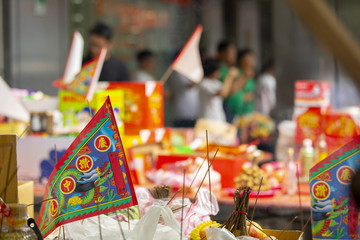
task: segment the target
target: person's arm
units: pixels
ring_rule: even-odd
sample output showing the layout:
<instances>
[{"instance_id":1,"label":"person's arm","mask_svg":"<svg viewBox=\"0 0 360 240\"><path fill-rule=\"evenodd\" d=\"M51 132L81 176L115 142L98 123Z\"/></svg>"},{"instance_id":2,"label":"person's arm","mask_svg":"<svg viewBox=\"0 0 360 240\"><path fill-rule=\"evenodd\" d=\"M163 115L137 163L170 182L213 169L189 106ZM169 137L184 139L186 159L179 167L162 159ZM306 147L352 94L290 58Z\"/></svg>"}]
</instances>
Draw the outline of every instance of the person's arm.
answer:
<instances>
[{"instance_id":1,"label":"person's arm","mask_svg":"<svg viewBox=\"0 0 360 240\"><path fill-rule=\"evenodd\" d=\"M224 80L224 82L222 88L218 94L222 97L224 98L228 97L231 93L231 91L233 88L233 84L235 79L238 72L238 70L234 67L230 69L229 72Z\"/></svg>"},{"instance_id":2,"label":"person's arm","mask_svg":"<svg viewBox=\"0 0 360 240\"><path fill-rule=\"evenodd\" d=\"M231 95L244 88L246 81L248 78L252 78L254 75L254 70L250 68L246 68L248 69L244 69L243 74L238 78L237 79L234 83L232 88L230 94Z\"/></svg>"}]
</instances>

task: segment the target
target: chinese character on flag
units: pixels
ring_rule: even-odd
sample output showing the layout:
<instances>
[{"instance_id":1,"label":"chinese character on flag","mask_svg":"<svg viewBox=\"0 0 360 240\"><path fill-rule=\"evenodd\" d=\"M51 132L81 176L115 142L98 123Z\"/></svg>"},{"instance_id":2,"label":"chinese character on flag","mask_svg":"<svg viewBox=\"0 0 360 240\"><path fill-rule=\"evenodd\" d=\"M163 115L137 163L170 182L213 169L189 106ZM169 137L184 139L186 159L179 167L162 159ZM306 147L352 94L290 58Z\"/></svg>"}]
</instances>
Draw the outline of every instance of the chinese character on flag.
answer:
<instances>
[{"instance_id":1,"label":"chinese character on flag","mask_svg":"<svg viewBox=\"0 0 360 240\"><path fill-rule=\"evenodd\" d=\"M128 208L132 206L137 205L137 201L122 143L115 120L114 114L112 108L109 97L104 104L67 150L63 156L56 165L49 179L44 199L55 198L42 203L40 214L37 223L44 238L59 226L68 223L121 209Z\"/></svg>"}]
</instances>

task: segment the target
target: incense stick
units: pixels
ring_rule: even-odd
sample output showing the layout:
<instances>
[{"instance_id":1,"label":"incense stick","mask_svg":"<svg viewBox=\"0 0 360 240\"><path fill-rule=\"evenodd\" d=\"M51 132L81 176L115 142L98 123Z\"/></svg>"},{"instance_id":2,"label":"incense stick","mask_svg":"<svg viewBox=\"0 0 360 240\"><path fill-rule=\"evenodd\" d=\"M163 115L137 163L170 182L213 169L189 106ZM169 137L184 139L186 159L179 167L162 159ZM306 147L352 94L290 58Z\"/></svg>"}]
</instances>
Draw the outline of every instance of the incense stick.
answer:
<instances>
[{"instance_id":1,"label":"incense stick","mask_svg":"<svg viewBox=\"0 0 360 240\"><path fill-rule=\"evenodd\" d=\"M263 177L262 175L260 182L256 198L253 211L252 212L251 221L253 221L254 214L256 209L258 198L260 192L263 179ZM249 233L251 229L251 224L249 227Z\"/></svg>"},{"instance_id":2,"label":"incense stick","mask_svg":"<svg viewBox=\"0 0 360 240\"><path fill-rule=\"evenodd\" d=\"M311 216L310 216L302 229L302 232L304 232L307 226L311 219Z\"/></svg>"},{"instance_id":3,"label":"incense stick","mask_svg":"<svg viewBox=\"0 0 360 240\"><path fill-rule=\"evenodd\" d=\"M21 138L22 140L22 138L27 131L28 133L28 131L30 128L30 126L27 126L24 130L20 135L21 136L19 136L17 141L19 141Z\"/></svg>"},{"instance_id":4,"label":"incense stick","mask_svg":"<svg viewBox=\"0 0 360 240\"><path fill-rule=\"evenodd\" d=\"M247 220L250 224L250 226L253 226L259 230L266 235L272 240L273 240L273 237L271 236L262 229L258 227L254 224L253 223L251 220L247 219Z\"/></svg>"},{"instance_id":5,"label":"incense stick","mask_svg":"<svg viewBox=\"0 0 360 240\"><path fill-rule=\"evenodd\" d=\"M6 185L7 187L8 183L12 181L12 179L18 174L16 174L18 170L20 167L19 165L16 170L13 172L9 178L9 180L8 180ZM6 186L5 189L0 193L0 197L1 196L6 192L7 188Z\"/></svg>"},{"instance_id":6,"label":"incense stick","mask_svg":"<svg viewBox=\"0 0 360 240\"><path fill-rule=\"evenodd\" d=\"M9 176L11 163L10 162L12 157L13 143L11 143L10 146L10 152L8 162L8 166L6 176L6 185L4 191L5 191L4 194L4 202L6 201L7 193L7 189L10 184L9 184L12 180L12 178L9 182ZM16 170L15 174L15 176L17 172Z\"/></svg>"},{"instance_id":7,"label":"incense stick","mask_svg":"<svg viewBox=\"0 0 360 240\"><path fill-rule=\"evenodd\" d=\"M13 177L16 176L17 171L18 167L15 172L11 174L10 179L9 177L10 165L12 148L13 144L12 143L8 143L6 144L0 144L1 147L6 147L10 146L10 151L8 163L8 167L7 171L5 187L4 189L0 194L0 198L4 193L4 198L3 200L5 205L7 191L8 183L12 181ZM3 220L4 220L3 215L2 213L1 215L0 228L0 232L2 232Z\"/></svg>"},{"instance_id":8,"label":"incense stick","mask_svg":"<svg viewBox=\"0 0 360 240\"><path fill-rule=\"evenodd\" d=\"M199 192L202 185L206 177L208 170L209 172L209 167L203 178L194 197L194 201L196 201L196 199L198 192ZM210 166L210 168L218 152L220 147L218 147L215 153L211 162ZM191 209L191 207L193 203L191 202L190 206L185 216L185 218L186 218L188 214Z\"/></svg>"},{"instance_id":9,"label":"incense stick","mask_svg":"<svg viewBox=\"0 0 360 240\"><path fill-rule=\"evenodd\" d=\"M173 193L173 195L168 202L167 205L171 204L170 203L175 197L180 190L180 189L176 191L174 195Z\"/></svg>"},{"instance_id":10,"label":"incense stick","mask_svg":"<svg viewBox=\"0 0 360 240\"><path fill-rule=\"evenodd\" d=\"M180 235L180 240L182 240L183 232L183 222L184 206L185 190L185 177L186 171L184 168L183 173L183 182L182 197L182 201L181 216L181 220Z\"/></svg>"},{"instance_id":11,"label":"incense stick","mask_svg":"<svg viewBox=\"0 0 360 240\"><path fill-rule=\"evenodd\" d=\"M297 174L297 178L298 194L299 202L300 218L302 228L304 227L303 214L302 204L301 199L300 184L299 175L299 168L297 163L296 166Z\"/></svg>"},{"instance_id":12,"label":"incense stick","mask_svg":"<svg viewBox=\"0 0 360 240\"><path fill-rule=\"evenodd\" d=\"M211 167L214 160L218 152L220 147L218 147L209 166L209 169L208 167L207 171L204 176L202 181L201 182L197 191L194 197L195 200L196 198L198 193L205 179L210 167Z\"/></svg>"},{"instance_id":13,"label":"incense stick","mask_svg":"<svg viewBox=\"0 0 360 240\"><path fill-rule=\"evenodd\" d=\"M191 190L191 188L193 184L194 183L196 178L197 178L198 173L199 173L203 165L206 160L206 154L204 158L203 157L203 161L202 163L198 169L188 189L185 195L188 195Z\"/></svg>"},{"instance_id":14,"label":"incense stick","mask_svg":"<svg viewBox=\"0 0 360 240\"><path fill-rule=\"evenodd\" d=\"M290 225L296 220L298 216L295 216L286 226L280 233L277 238L278 239L279 239L281 235L285 232Z\"/></svg>"},{"instance_id":15,"label":"incense stick","mask_svg":"<svg viewBox=\"0 0 360 240\"><path fill-rule=\"evenodd\" d=\"M209 190L210 194L209 192L210 202L210 213L211 219L213 222L212 207L212 202L211 185L211 179L210 175L211 169L210 169L209 152L208 136L208 132L206 129L206 137L207 153L208 168L209 172L208 170L209 182Z\"/></svg>"},{"instance_id":16,"label":"incense stick","mask_svg":"<svg viewBox=\"0 0 360 240\"><path fill-rule=\"evenodd\" d=\"M203 165L206 160L206 155L203 159L203 161L197 171L192 181L185 194L185 196L187 196L191 190L191 188L195 180ZM167 204L168 205L175 197L180 190L179 188L179 190L175 192L175 193L170 199Z\"/></svg>"},{"instance_id":17,"label":"incense stick","mask_svg":"<svg viewBox=\"0 0 360 240\"><path fill-rule=\"evenodd\" d=\"M26 205L29 206L36 205L44 202L49 201L53 199L57 199L57 197L53 197L40 201L36 202Z\"/></svg>"}]
</instances>

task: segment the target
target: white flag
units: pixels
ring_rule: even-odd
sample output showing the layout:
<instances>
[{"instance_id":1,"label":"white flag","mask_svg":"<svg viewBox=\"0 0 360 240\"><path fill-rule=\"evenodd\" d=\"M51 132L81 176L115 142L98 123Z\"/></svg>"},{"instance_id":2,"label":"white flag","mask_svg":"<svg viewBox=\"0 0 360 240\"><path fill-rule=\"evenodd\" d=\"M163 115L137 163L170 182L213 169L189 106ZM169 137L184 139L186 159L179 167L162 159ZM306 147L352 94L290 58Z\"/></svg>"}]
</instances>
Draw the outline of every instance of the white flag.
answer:
<instances>
[{"instance_id":1,"label":"white flag","mask_svg":"<svg viewBox=\"0 0 360 240\"><path fill-rule=\"evenodd\" d=\"M195 30L179 54L170 67L174 70L180 73L189 79L198 84L202 79L204 75L202 65L199 48L199 44L203 28L200 24Z\"/></svg>"},{"instance_id":2,"label":"white flag","mask_svg":"<svg viewBox=\"0 0 360 240\"><path fill-rule=\"evenodd\" d=\"M12 93L10 88L4 80L0 77L0 114L1 116L5 116L13 119L18 120L25 122L30 122L30 114L25 108L20 101L15 98Z\"/></svg>"},{"instance_id":3,"label":"white flag","mask_svg":"<svg viewBox=\"0 0 360 240\"><path fill-rule=\"evenodd\" d=\"M73 35L72 41L67 59L63 77L62 82L63 80L63 84L67 84L71 82L74 78L80 71L82 66L83 51L84 45L84 40L81 34L77 31L75 31Z\"/></svg>"}]
</instances>

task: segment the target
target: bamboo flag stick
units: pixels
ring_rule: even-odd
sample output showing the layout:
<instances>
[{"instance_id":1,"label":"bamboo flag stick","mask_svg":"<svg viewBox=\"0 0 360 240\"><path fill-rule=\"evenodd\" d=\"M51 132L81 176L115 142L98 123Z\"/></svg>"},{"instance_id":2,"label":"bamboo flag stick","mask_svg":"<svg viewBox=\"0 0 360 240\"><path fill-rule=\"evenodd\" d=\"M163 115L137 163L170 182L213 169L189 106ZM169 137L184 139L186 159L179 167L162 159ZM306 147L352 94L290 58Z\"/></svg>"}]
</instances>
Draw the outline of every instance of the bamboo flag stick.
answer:
<instances>
[{"instance_id":1,"label":"bamboo flag stick","mask_svg":"<svg viewBox=\"0 0 360 240\"><path fill-rule=\"evenodd\" d=\"M170 65L160 80L160 83L161 81L164 85L172 73L173 71L172 67L170 66L172 65Z\"/></svg>"},{"instance_id":2,"label":"bamboo flag stick","mask_svg":"<svg viewBox=\"0 0 360 240\"><path fill-rule=\"evenodd\" d=\"M130 212L129 208L127 208L127 212L128 222L128 230L130 230Z\"/></svg>"},{"instance_id":3,"label":"bamboo flag stick","mask_svg":"<svg viewBox=\"0 0 360 240\"><path fill-rule=\"evenodd\" d=\"M211 171L210 167L209 152L208 136L208 132L206 129L206 137L207 153L208 170L209 180L209 190L210 194L209 192L210 202L210 213L211 219L213 222L212 207L212 200L211 183L211 173L210 175Z\"/></svg>"},{"instance_id":4,"label":"bamboo flag stick","mask_svg":"<svg viewBox=\"0 0 360 240\"><path fill-rule=\"evenodd\" d=\"M90 116L93 117L94 117L94 115L90 106L90 104L88 100L87 99L87 103L89 110Z\"/></svg>"},{"instance_id":5,"label":"bamboo flag stick","mask_svg":"<svg viewBox=\"0 0 360 240\"><path fill-rule=\"evenodd\" d=\"M183 222L184 206L185 190L185 179L186 171L184 168L183 173L183 182L182 197L182 201L181 216L181 220L180 235L180 240L182 240L183 232Z\"/></svg>"},{"instance_id":6,"label":"bamboo flag stick","mask_svg":"<svg viewBox=\"0 0 360 240\"><path fill-rule=\"evenodd\" d=\"M57 151L56 144L54 144L54 149L55 159L56 165L58 161L57 156Z\"/></svg>"},{"instance_id":7,"label":"bamboo flag stick","mask_svg":"<svg viewBox=\"0 0 360 240\"><path fill-rule=\"evenodd\" d=\"M99 234L100 240L104 239L102 237L101 221L99 211L99 193L96 193L96 202L97 212L98 220Z\"/></svg>"},{"instance_id":8,"label":"bamboo flag stick","mask_svg":"<svg viewBox=\"0 0 360 240\"><path fill-rule=\"evenodd\" d=\"M121 225L120 219L118 215L118 210L115 210L115 207L113 202L112 201L112 206L115 212L116 216L116 217L120 231L121 234L124 240L126 240L126 238Z\"/></svg>"},{"instance_id":9,"label":"bamboo flag stick","mask_svg":"<svg viewBox=\"0 0 360 240\"><path fill-rule=\"evenodd\" d=\"M263 179L263 177L261 177L261 178L257 194L255 202L253 212L252 210L251 223L253 220L254 214L255 212L258 199L259 194L260 192ZM249 231L247 232L250 232L251 228L252 225L249 226Z\"/></svg>"},{"instance_id":10,"label":"bamboo flag stick","mask_svg":"<svg viewBox=\"0 0 360 240\"><path fill-rule=\"evenodd\" d=\"M287 229L297 218L297 216L295 216L286 226L280 233L277 238L278 240L280 237Z\"/></svg>"},{"instance_id":11,"label":"bamboo flag stick","mask_svg":"<svg viewBox=\"0 0 360 240\"><path fill-rule=\"evenodd\" d=\"M303 214L302 204L301 199L300 182L299 177L299 168L297 163L296 167L298 175L297 173L297 179L298 193L299 203L300 217L302 229L304 227Z\"/></svg>"},{"instance_id":12,"label":"bamboo flag stick","mask_svg":"<svg viewBox=\"0 0 360 240\"><path fill-rule=\"evenodd\" d=\"M61 228L62 227L63 236L63 240L65 240L66 239L65 234L64 226L62 224Z\"/></svg>"},{"instance_id":13,"label":"bamboo flag stick","mask_svg":"<svg viewBox=\"0 0 360 240\"><path fill-rule=\"evenodd\" d=\"M58 238L56 239L60 239L61 230L62 226L59 226L58 229L59 230L58 234Z\"/></svg>"}]
</instances>

